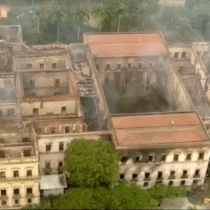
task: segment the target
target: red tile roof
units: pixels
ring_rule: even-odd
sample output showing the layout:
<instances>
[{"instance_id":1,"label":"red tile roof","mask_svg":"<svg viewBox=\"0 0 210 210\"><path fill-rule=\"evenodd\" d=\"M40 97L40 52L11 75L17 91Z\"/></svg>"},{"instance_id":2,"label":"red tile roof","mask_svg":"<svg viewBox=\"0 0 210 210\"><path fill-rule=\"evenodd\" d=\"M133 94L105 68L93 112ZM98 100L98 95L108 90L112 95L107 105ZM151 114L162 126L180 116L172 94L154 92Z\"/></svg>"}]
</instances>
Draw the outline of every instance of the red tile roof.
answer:
<instances>
[{"instance_id":1,"label":"red tile roof","mask_svg":"<svg viewBox=\"0 0 210 210\"><path fill-rule=\"evenodd\" d=\"M93 55L97 56L98 57L108 57L129 56L135 56L156 55L167 54L168 52L164 43L164 41L159 33L143 34L113 34L109 33L111 34L87 34L85 39L84 42L88 42L90 45L91 50Z\"/></svg>"},{"instance_id":2,"label":"red tile roof","mask_svg":"<svg viewBox=\"0 0 210 210\"><path fill-rule=\"evenodd\" d=\"M127 147L150 146L155 145L180 143L178 144L195 144L193 143L205 144L209 143L209 139L207 134L205 130L196 113L173 113L167 114L144 115L124 116L113 116L112 119L113 127L114 125L115 135L118 143L119 144L115 146Z\"/></svg>"}]
</instances>

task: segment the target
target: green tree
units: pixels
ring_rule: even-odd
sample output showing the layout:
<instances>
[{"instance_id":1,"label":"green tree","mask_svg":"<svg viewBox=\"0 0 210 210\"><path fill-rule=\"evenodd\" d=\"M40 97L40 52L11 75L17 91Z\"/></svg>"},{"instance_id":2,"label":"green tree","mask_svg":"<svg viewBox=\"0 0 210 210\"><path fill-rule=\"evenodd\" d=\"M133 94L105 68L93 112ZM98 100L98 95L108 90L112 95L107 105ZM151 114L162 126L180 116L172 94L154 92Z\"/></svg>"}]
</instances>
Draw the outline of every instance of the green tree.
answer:
<instances>
[{"instance_id":1,"label":"green tree","mask_svg":"<svg viewBox=\"0 0 210 210\"><path fill-rule=\"evenodd\" d=\"M69 145L64 154L64 166L65 168L76 183L81 186L86 186L95 187L101 185L108 185L114 181L116 181L118 177L119 159L118 154L114 152L114 150L112 146L109 142L101 140L95 141L97 140L87 140L81 139L79 140L73 140Z\"/></svg>"},{"instance_id":2,"label":"green tree","mask_svg":"<svg viewBox=\"0 0 210 210\"><path fill-rule=\"evenodd\" d=\"M77 37L79 41L80 35L80 30L83 23L84 25L85 20L88 20L89 18L89 14L88 7L84 5L82 6L78 6L74 8L73 19L76 22L78 29Z\"/></svg>"}]
</instances>

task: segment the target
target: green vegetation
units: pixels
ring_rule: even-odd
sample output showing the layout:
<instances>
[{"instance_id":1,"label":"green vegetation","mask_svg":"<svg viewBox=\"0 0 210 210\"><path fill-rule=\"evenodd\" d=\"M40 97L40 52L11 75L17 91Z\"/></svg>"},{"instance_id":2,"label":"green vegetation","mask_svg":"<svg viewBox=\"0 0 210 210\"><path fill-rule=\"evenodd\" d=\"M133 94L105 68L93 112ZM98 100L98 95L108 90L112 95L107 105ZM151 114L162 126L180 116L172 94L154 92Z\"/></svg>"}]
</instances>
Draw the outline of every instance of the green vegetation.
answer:
<instances>
[{"instance_id":1,"label":"green vegetation","mask_svg":"<svg viewBox=\"0 0 210 210\"><path fill-rule=\"evenodd\" d=\"M65 151L64 156L64 167L68 172L73 180L80 186L95 187L101 185L109 185L113 182L116 182L118 178L119 164L119 159L118 155L114 151L112 146L109 142L101 140L85 140L81 139L79 140L73 140Z\"/></svg>"},{"instance_id":2,"label":"green vegetation","mask_svg":"<svg viewBox=\"0 0 210 210\"><path fill-rule=\"evenodd\" d=\"M108 188L99 187L95 188L84 188L70 189L63 195L57 200L53 203L53 208L58 209L139 209L157 207L157 202L154 202L148 192L140 188L134 184L128 185L120 183L122 184Z\"/></svg>"},{"instance_id":3,"label":"green vegetation","mask_svg":"<svg viewBox=\"0 0 210 210\"><path fill-rule=\"evenodd\" d=\"M22 7L11 10L7 19L0 19L0 24L5 25L16 24L22 26L23 37L27 44L45 44L55 42L69 44L67 43L82 42L82 34L85 32L117 32L122 31L126 32L131 31L138 31L159 30L163 31L167 41L193 41L202 39L201 34L207 37L205 34L210 33L209 16L208 4L203 7L196 7L194 1L186 1L186 6L182 8L170 7L161 8L158 2L160 0L143 0L139 1L135 0L88 0L72 1L64 0L60 1L56 0L47 0L43 1L37 0L11 0L11 5L22 5ZM90 24L90 20L96 23L94 25ZM5 0L0 0L0 2L5 3ZM202 4L203 0L198 0Z\"/></svg>"},{"instance_id":4,"label":"green vegetation","mask_svg":"<svg viewBox=\"0 0 210 210\"><path fill-rule=\"evenodd\" d=\"M154 186L149 190L150 195L155 199L160 200L164 198L172 198L181 197L185 197L187 193L187 188L185 187L171 186L167 186L163 184L159 184Z\"/></svg>"}]
</instances>

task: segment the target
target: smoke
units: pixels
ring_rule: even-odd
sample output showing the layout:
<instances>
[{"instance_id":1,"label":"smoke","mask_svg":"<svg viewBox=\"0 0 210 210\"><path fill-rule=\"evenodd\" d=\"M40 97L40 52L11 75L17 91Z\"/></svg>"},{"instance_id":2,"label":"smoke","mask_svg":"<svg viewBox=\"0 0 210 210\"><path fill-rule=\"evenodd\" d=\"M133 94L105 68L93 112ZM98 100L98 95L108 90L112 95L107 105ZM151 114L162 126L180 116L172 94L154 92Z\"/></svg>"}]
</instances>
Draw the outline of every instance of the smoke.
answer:
<instances>
[{"instance_id":1,"label":"smoke","mask_svg":"<svg viewBox=\"0 0 210 210\"><path fill-rule=\"evenodd\" d=\"M135 75L126 86L127 87L117 84L116 80L112 80L105 82L103 87L108 106L111 114L118 113L134 113L153 112L170 111L174 111L178 108L167 98L168 92L168 87L170 79L171 67L170 63L166 60L160 60L156 65L151 73L147 73L146 80L141 72Z\"/></svg>"}]
</instances>

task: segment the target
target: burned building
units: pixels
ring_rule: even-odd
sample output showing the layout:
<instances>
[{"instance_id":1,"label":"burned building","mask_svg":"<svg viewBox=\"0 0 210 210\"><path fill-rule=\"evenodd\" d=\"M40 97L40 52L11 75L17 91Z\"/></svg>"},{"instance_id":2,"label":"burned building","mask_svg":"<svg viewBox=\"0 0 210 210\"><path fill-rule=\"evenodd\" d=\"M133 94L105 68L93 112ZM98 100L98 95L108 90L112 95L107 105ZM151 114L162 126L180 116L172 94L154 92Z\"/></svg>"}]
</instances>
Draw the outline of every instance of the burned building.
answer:
<instances>
[{"instance_id":1,"label":"burned building","mask_svg":"<svg viewBox=\"0 0 210 210\"><path fill-rule=\"evenodd\" d=\"M110 113L128 113L143 112L166 111L184 111L192 109L192 104L177 75L175 74L173 65L171 65L171 59L164 39L161 33L155 32L153 33L120 33L85 34L84 37L84 41L89 47L95 63L100 80L103 86L104 91L110 111Z\"/></svg>"},{"instance_id":2,"label":"burned building","mask_svg":"<svg viewBox=\"0 0 210 210\"><path fill-rule=\"evenodd\" d=\"M210 150L210 139L204 126L197 113L193 112L176 113L169 113L140 114L132 115L112 115L111 117L114 129L113 136L113 141L115 148L120 154L121 158L119 175L119 179L135 182L142 187L149 188L155 184L162 183L168 185L180 186L189 185L203 185L209 160Z\"/></svg>"}]
</instances>

